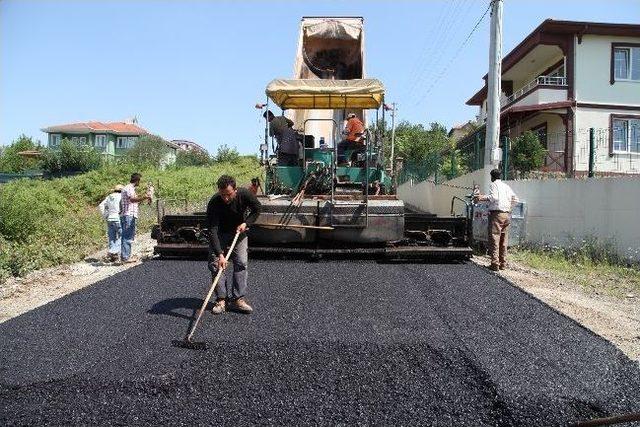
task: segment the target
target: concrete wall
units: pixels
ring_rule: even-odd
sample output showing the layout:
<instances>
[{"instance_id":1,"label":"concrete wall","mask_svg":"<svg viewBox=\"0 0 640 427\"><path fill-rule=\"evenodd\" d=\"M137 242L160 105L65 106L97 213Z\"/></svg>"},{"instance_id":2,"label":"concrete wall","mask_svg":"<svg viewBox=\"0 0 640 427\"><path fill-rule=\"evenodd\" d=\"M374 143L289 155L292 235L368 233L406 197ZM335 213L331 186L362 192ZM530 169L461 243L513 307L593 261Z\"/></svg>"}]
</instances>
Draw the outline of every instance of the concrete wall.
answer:
<instances>
[{"instance_id":1,"label":"concrete wall","mask_svg":"<svg viewBox=\"0 0 640 427\"><path fill-rule=\"evenodd\" d=\"M605 178L582 180L575 179L559 180L534 180L506 181L513 189L521 201L527 202L526 242L564 246L571 241L580 242L583 238L595 236L603 242L610 240L616 247L620 255L640 262L640 176L627 177ZM489 169L485 168L439 185L428 182L414 183L406 183L398 188L398 196L407 204L435 214L446 216L450 214L451 199L454 195L462 197L470 193L469 189L458 187L467 187L472 188L474 184L479 184L483 193L489 190ZM456 203L456 211L461 212L461 205Z\"/></svg>"},{"instance_id":2,"label":"concrete wall","mask_svg":"<svg viewBox=\"0 0 640 427\"><path fill-rule=\"evenodd\" d=\"M578 241L587 236L595 236L603 240L612 239L621 255L640 261L640 220L638 216L640 209L640 177L621 177L584 180L539 180L507 181L521 200L526 201L528 210L527 227L527 241L563 245L572 238Z\"/></svg>"},{"instance_id":3,"label":"concrete wall","mask_svg":"<svg viewBox=\"0 0 640 427\"><path fill-rule=\"evenodd\" d=\"M575 99L579 102L588 102L608 104L640 105L640 86L639 82L617 81L614 85L610 84L611 48L611 43L616 42L640 43L640 38L634 37L618 37L594 35L584 35L580 44L576 44L575 83Z\"/></svg>"},{"instance_id":4,"label":"concrete wall","mask_svg":"<svg viewBox=\"0 0 640 427\"><path fill-rule=\"evenodd\" d=\"M438 185L428 182L408 182L398 187L397 193L399 198L403 200L406 204L416 207L423 211L445 216L450 215L451 201L453 196L463 197L471 193L473 187L476 183L482 188L488 188L489 183L488 178L490 169L481 169ZM456 211L459 213L463 212L461 202L456 202Z\"/></svg>"}]
</instances>

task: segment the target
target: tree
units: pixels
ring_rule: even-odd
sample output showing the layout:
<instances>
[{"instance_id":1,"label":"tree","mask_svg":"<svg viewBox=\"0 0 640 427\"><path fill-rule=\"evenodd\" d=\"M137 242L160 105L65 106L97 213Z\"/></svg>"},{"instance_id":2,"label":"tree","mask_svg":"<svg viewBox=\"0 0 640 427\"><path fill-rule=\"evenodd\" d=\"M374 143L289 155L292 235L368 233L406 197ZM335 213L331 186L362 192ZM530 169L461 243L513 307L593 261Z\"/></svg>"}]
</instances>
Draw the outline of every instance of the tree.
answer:
<instances>
[{"instance_id":1,"label":"tree","mask_svg":"<svg viewBox=\"0 0 640 427\"><path fill-rule=\"evenodd\" d=\"M227 144L223 144L217 148L217 152L214 158L215 162L226 162L235 163L241 158L236 148L231 148L226 145Z\"/></svg>"},{"instance_id":2,"label":"tree","mask_svg":"<svg viewBox=\"0 0 640 427\"><path fill-rule=\"evenodd\" d=\"M17 173L35 169L38 167L39 160L32 158L26 158L18 154L20 152L29 150L39 150L40 146L35 143L32 138L22 134L7 147L5 147L0 155L0 172Z\"/></svg>"},{"instance_id":3,"label":"tree","mask_svg":"<svg viewBox=\"0 0 640 427\"><path fill-rule=\"evenodd\" d=\"M168 142L158 135L147 134L140 137L132 148L129 149L124 156L124 160L137 166L150 166L158 168L162 167L165 162L167 156L170 152L170 148L168 146Z\"/></svg>"},{"instance_id":4,"label":"tree","mask_svg":"<svg viewBox=\"0 0 640 427\"><path fill-rule=\"evenodd\" d=\"M514 169L518 170L521 174L525 175L532 170L539 169L543 164L546 153L546 150L540 142L537 135L530 131L526 131L526 132L514 140L511 147L511 159Z\"/></svg>"},{"instance_id":5,"label":"tree","mask_svg":"<svg viewBox=\"0 0 640 427\"><path fill-rule=\"evenodd\" d=\"M41 160L41 166L43 170L51 174L56 174L70 172L85 172L99 168L102 162L100 153L88 144L77 144L67 139L63 139L58 149L44 149Z\"/></svg>"},{"instance_id":6,"label":"tree","mask_svg":"<svg viewBox=\"0 0 640 427\"><path fill-rule=\"evenodd\" d=\"M212 160L208 153L198 150L181 150L177 152L175 166L177 167L200 166L206 166L211 164Z\"/></svg>"}]
</instances>

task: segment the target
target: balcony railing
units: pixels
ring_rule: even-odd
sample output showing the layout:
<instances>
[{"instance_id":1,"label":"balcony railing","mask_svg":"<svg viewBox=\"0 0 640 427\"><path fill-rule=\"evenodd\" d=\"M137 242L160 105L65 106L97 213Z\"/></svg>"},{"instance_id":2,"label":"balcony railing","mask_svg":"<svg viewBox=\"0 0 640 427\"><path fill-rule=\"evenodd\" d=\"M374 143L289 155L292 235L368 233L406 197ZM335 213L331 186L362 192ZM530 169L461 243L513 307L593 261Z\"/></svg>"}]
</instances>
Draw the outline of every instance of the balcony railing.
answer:
<instances>
[{"instance_id":1,"label":"balcony railing","mask_svg":"<svg viewBox=\"0 0 640 427\"><path fill-rule=\"evenodd\" d=\"M509 96L505 97L503 96L500 103L501 107L512 103L537 86L541 85L558 86L567 86L566 77L546 76L539 76L520 89Z\"/></svg>"}]
</instances>

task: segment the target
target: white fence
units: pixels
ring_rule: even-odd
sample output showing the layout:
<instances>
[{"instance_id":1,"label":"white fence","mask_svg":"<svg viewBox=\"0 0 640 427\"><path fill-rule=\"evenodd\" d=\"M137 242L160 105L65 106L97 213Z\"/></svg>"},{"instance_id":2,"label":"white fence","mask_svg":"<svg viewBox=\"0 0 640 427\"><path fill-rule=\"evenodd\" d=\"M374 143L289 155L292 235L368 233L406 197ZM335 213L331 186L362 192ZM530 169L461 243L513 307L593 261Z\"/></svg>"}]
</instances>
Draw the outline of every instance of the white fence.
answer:
<instances>
[{"instance_id":1,"label":"white fence","mask_svg":"<svg viewBox=\"0 0 640 427\"><path fill-rule=\"evenodd\" d=\"M536 243L562 246L572 242L580 242L583 238L592 237L611 242L621 256L640 262L640 176L589 179L564 179L507 181L521 200L526 201L528 209L526 231L526 241ZM439 185L428 182L416 183L406 183L399 187L398 196L407 203L422 210L440 215L450 214L451 199L454 195L461 196L468 194L475 183L479 184L484 193L488 188L488 169L483 169Z\"/></svg>"}]
</instances>

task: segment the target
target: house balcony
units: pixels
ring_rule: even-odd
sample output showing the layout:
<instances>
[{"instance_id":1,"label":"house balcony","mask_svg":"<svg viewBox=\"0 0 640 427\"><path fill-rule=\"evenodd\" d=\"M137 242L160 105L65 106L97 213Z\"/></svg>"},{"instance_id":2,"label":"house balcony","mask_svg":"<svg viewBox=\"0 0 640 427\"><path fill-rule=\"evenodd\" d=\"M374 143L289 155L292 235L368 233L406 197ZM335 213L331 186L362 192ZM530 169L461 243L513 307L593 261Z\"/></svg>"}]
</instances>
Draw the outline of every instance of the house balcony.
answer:
<instances>
[{"instance_id":1,"label":"house balcony","mask_svg":"<svg viewBox=\"0 0 640 427\"><path fill-rule=\"evenodd\" d=\"M566 77L540 75L518 90L507 96L503 95L500 102L501 111L508 107L519 107L554 103L568 100L568 89Z\"/></svg>"}]
</instances>

